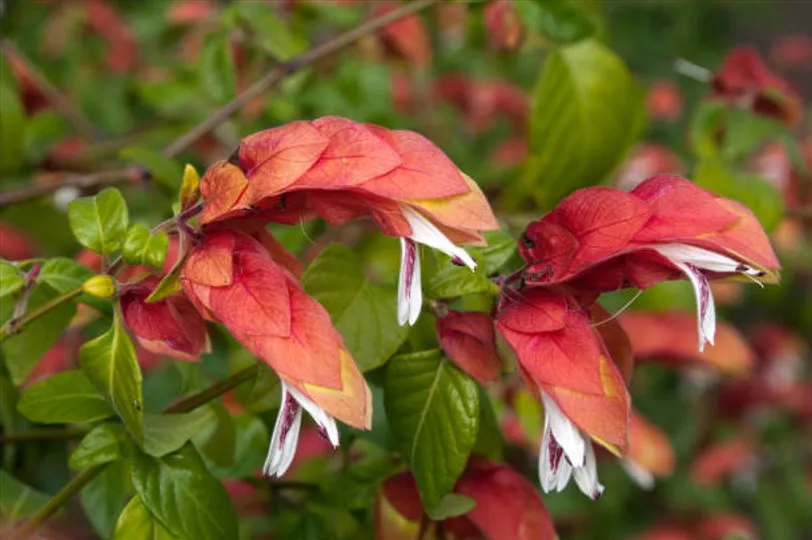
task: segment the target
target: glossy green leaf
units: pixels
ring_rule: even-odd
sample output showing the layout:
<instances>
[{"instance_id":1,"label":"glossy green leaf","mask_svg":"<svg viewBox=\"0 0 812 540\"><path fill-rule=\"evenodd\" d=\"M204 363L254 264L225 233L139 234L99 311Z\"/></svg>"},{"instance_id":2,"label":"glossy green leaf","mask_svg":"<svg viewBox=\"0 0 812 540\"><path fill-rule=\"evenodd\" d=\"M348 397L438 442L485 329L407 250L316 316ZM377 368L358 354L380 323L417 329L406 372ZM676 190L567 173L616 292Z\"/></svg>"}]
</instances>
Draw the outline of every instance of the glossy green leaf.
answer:
<instances>
[{"instance_id":1,"label":"glossy green leaf","mask_svg":"<svg viewBox=\"0 0 812 540\"><path fill-rule=\"evenodd\" d=\"M441 356L439 349L417 353L400 355L392 359L387 367L384 388L385 407L396 443L414 474L423 503L430 515L439 508L443 497L450 492L464 468L476 440L479 422L479 397L477 383Z\"/></svg>"},{"instance_id":2,"label":"glossy green leaf","mask_svg":"<svg viewBox=\"0 0 812 540\"><path fill-rule=\"evenodd\" d=\"M43 423L87 423L113 416L115 412L104 398L96 389L84 373L78 370L71 370L56 374L33 385L23 393L18 405L18 411L31 421Z\"/></svg>"},{"instance_id":3,"label":"glossy green leaf","mask_svg":"<svg viewBox=\"0 0 812 540\"><path fill-rule=\"evenodd\" d=\"M142 376L133 345L120 320L120 314L116 311L112 325L109 331L94 339L85 343L79 350L80 363L82 370L99 392L107 398L136 441L141 441L143 436L142 387Z\"/></svg>"},{"instance_id":4,"label":"glossy green leaf","mask_svg":"<svg viewBox=\"0 0 812 540\"><path fill-rule=\"evenodd\" d=\"M183 167L177 162L164 156L162 152L141 146L130 146L123 149L119 154L122 158L130 162L135 163L145 168L158 183L170 189L174 192L179 189L183 173Z\"/></svg>"},{"instance_id":5,"label":"glossy green leaf","mask_svg":"<svg viewBox=\"0 0 812 540\"><path fill-rule=\"evenodd\" d=\"M182 414L145 414L144 419L144 433L143 448L146 453L156 457L161 457L180 448L207 424L213 421L215 417L213 410L209 407L201 407L191 412Z\"/></svg>"},{"instance_id":6,"label":"glossy green leaf","mask_svg":"<svg viewBox=\"0 0 812 540\"><path fill-rule=\"evenodd\" d=\"M106 465L103 471L95 477L80 491L80 500L82 508L93 528L101 538L110 538L115 528L116 523L130 496L131 492L129 473L129 463L123 459Z\"/></svg>"},{"instance_id":7,"label":"glossy green leaf","mask_svg":"<svg viewBox=\"0 0 812 540\"><path fill-rule=\"evenodd\" d=\"M218 102L224 102L234 97L236 86L236 81L234 69L234 62L232 58L230 44L226 38L218 36L210 36L207 40L199 61L199 77L201 89L213 99Z\"/></svg>"},{"instance_id":8,"label":"glossy green leaf","mask_svg":"<svg viewBox=\"0 0 812 540\"><path fill-rule=\"evenodd\" d=\"M7 173L19 170L24 162L23 144L24 140L23 135L26 123L26 118L23 106L18 96L16 87L8 80L4 78L0 83L0 173Z\"/></svg>"},{"instance_id":9,"label":"glossy green leaf","mask_svg":"<svg viewBox=\"0 0 812 540\"><path fill-rule=\"evenodd\" d=\"M115 527L114 533L112 537L113 540L169 540L176 538L154 518L143 504L137 494L130 501L122 512Z\"/></svg>"},{"instance_id":10,"label":"glossy green leaf","mask_svg":"<svg viewBox=\"0 0 812 540\"><path fill-rule=\"evenodd\" d=\"M200 540L231 540L237 537L237 519L229 497L221 483L210 474L194 446L188 443L179 450L162 458L154 458L139 452L134 455L132 470L133 485L142 502L156 519L172 533L181 538Z\"/></svg>"},{"instance_id":11,"label":"glossy green leaf","mask_svg":"<svg viewBox=\"0 0 812 540\"><path fill-rule=\"evenodd\" d=\"M22 331L8 338L0 344L0 350L12 380L17 385L21 384L29 375L43 355L55 344L77 310L74 302L64 302L27 325ZM42 284L34 288L28 303L28 312L50 301L59 295L51 286ZM0 305L0 321L6 322L11 318L15 303L3 301Z\"/></svg>"},{"instance_id":12,"label":"glossy green leaf","mask_svg":"<svg viewBox=\"0 0 812 540\"><path fill-rule=\"evenodd\" d=\"M0 298L14 293L22 288L25 284L25 280L24 276L17 266L5 260L0 260Z\"/></svg>"},{"instance_id":13,"label":"glossy green leaf","mask_svg":"<svg viewBox=\"0 0 812 540\"><path fill-rule=\"evenodd\" d=\"M489 280L483 272L484 268L479 266L474 270L453 264L447 256L433 250L423 249L421 253L423 257L424 287L424 294L429 298L449 299L471 294L489 294L494 295L499 292L498 286Z\"/></svg>"},{"instance_id":14,"label":"glossy green leaf","mask_svg":"<svg viewBox=\"0 0 812 540\"><path fill-rule=\"evenodd\" d=\"M88 268L72 259L64 257L55 257L46 261L43 265L37 280L47 284L60 293L66 293L81 287L86 280L93 277L94 273ZM107 313L111 312L111 304L110 300L98 298L84 293L78 300L89 305L102 312Z\"/></svg>"},{"instance_id":15,"label":"glossy green leaf","mask_svg":"<svg viewBox=\"0 0 812 540\"><path fill-rule=\"evenodd\" d=\"M134 265L144 265L159 269L163 266L167 252L169 241L168 236L162 233L154 234L150 234L149 228L141 224L137 224L130 227L126 235L122 248L122 254L126 263Z\"/></svg>"},{"instance_id":16,"label":"glossy green leaf","mask_svg":"<svg viewBox=\"0 0 812 540\"><path fill-rule=\"evenodd\" d=\"M478 265L478 270L484 275L489 276L495 273L505 265L517 251L517 240L503 230L497 231L487 231L483 233L488 245L480 248L470 248L469 251L475 259Z\"/></svg>"},{"instance_id":17,"label":"glossy green leaf","mask_svg":"<svg viewBox=\"0 0 812 540\"><path fill-rule=\"evenodd\" d=\"M219 468L226 468L233 465L236 457L237 433L234 419L226 408L221 404L210 404L209 408L213 411L214 416L213 420L203 427L198 433L202 433L208 429L210 433L207 441L203 444L198 444L198 439L193 437L193 441L207 459Z\"/></svg>"},{"instance_id":18,"label":"glossy green leaf","mask_svg":"<svg viewBox=\"0 0 812 540\"><path fill-rule=\"evenodd\" d=\"M71 259L64 257L56 257L46 261L43 265L39 274L38 279L43 282L48 284L60 293L64 293L79 288L87 279L91 278L94 274L89 268Z\"/></svg>"},{"instance_id":19,"label":"glossy green leaf","mask_svg":"<svg viewBox=\"0 0 812 540\"><path fill-rule=\"evenodd\" d=\"M176 265L169 273L164 276L155 288L146 299L147 304L148 303L158 302L182 290L182 286L180 280L182 265Z\"/></svg>"},{"instance_id":20,"label":"glossy green leaf","mask_svg":"<svg viewBox=\"0 0 812 540\"><path fill-rule=\"evenodd\" d=\"M569 0L532 0L527 1L514 2L513 5L521 17L526 27L539 33L547 39L560 43L572 43L587 38L595 33L595 24L581 7L576 3Z\"/></svg>"},{"instance_id":21,"label":"glossy green leaf","mask_svg":"<svg viewBox=\"0 0 812 540\"><path fill-rule=\"evenodd\" d=\"M466 514L476 506L476 501L469 497L455 493L449 493L442 498L439 505L431 514L432 519L441 520L461 516Z\"/></svg>"},{"instance_id":22,"label":"glossy green leaf","mask_svg":"<svg viewBox=\"0 0 812 540\"><path fill-rule=\"evenodd\" d=\"M97 426L85 435L71 455L68 462L69 467L73 469L79 469L91 467L114 461L124 456L124 449L128 440L124 427L120 424L104 423Z\"/></svg>"},{"instance_id":23,"label":"glossy green leaf","mask_svg":"<svg viewBox=\"0 0 812 540\"><path fill-rule=\"evenodd\" d=\"M384 364L406 339L408 329L397 324L397 293L394 287L371 282L364 275L362 266L355 255L343 244L331 244L312 262L302 280L305 290L317 300L328 311L334 324L342 335L350 352L362 371L367 371Z\"/></svg>"},{"instance_id":24,"label":"glossy green leaf","mask_svg":"<svg viewBox=\"0 0 812 540\"><path fill-rule=\"evenodd\" d=\"M0 511L2 511L3 517L10 520L15 520L33 515L50 500L49 496L26 485L5 471L0 469Z\"/></svg>"},{"instance_id":25,"label":"glossy green leaf","mask_svg":"<svg viewBox=\"0 0 812 540\"><path fill-rule=\"evenodd\" d=\"M479 425L475 445L472 451L475 454L486 457L495 461L501 461L503 452L504 441L501 428L492 403L488 393L482 387L478 387L479 395L480 410Z\"/></svg>"},{"instance_id":26,"label":"glossy green leaf","mask_svg":"<svg viewBox=\"0 0 812 540\"><path fill-rule=\"evenodd\" d=\"M641 130L643 118L643 93L620 58L596 40L586 40L556 50L548 56L533 96L528 157L522 177L510 193L514 203L531 196L541 208L551 208L565 195L577 189L603 181L622 159Z\"/></svg>"},{"instance_id":27,"label":"glossy green leaf","mask_svg":"<svg viewBox=\"0 0 812 540\"><path fill-rule=\"evenodd\" d=\"M774 229L782 219L784 212L783 196L776 188L765 179L756 175L731 170L719 161L712 159L707 159L700 163L694 174L694 180L698 185L725 197L737 200L749 208L755 215L768 232Z\"/></svg>"},{"instance_id":28,"label":"glossy green leaf","mask_svg":"<svg viewBox=\"0 0 812 540\"><path fill-rule=\"evenodd\" d=\"M98 253L109 254L118 250L124 241L129 221L127 204L119 191L114 188L107 188L94 196L75 199L68 204L68 216L71 229L77 240L84 246Z\"/></svg>"},{"instance_id":29,"label":"glossy green leaf","mask_svg":"<svg viewBox=\"0 0 812 540\"><path fill-rule=\"evenodd\" d=\"M233 5L231 15L235 22L246 25L252 30L263 49L276 58L283 61L289 60L306 49L307 42L291 30L290 26L281 20L273 10L266 9L263 5L250 2L242 2Z\"/></svg>"}]
</instances>

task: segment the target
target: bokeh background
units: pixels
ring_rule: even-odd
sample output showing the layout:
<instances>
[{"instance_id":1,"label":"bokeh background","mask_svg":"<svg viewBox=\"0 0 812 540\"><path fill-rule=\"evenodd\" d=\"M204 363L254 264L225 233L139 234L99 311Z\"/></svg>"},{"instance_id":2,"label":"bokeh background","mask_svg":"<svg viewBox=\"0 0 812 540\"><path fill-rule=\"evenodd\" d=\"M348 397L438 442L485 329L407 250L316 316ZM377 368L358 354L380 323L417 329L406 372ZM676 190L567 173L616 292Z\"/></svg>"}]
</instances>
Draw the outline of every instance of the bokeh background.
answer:
<instances>
[{"instance_id":1,"label":"bokeh background","mask_svg":"<svg viewBox=\"0 0 812 540\"><path fill-rule=\"evenodd\" d=\"M136 162L150 173L114 181L125 193L134 220L151 226L170 215L184 162L204 167L229 155L246 134L295 120L335 115L423 133L482 185L504 225L516 238L524 226L579 186L607 184L627 189L654 173L679 173L751 207L769 231L784 268L782 284L765 288L729 282L714 287L722 327L716 348L696 354L693 294L687 282L664 283L633 299L632 291L608 295L605 301L631 335L639 360L630 391L640 416L630 459L657 478L651 490L639 487L618 460L602 455L598 470L607 490L600 502L589 501L574 488L544 497L562 538L718 539L736 536L774 540L812 538L812 388L809 363L812 328L812 224L810 102L812 87L812 2L712 0L637 1L633 0L522 0L481 3L443 2L294 73L197 141L179 160L161 155L166 146L276 66L398 4L347 0L220 2L201 0L6 1L0 4L3 57L0 64L0 189L4 194L39 185L48 195L0 206L0 257L11 260L60 255L94 266L93 256L80 252L66 222L66 201L104 186L75 187L77 176ZM317 492L278 501L252 479L264 457L278 398L271 387L266 395L230 395L215 428L225 450L208 445L215 471L225 480L241 518L244 538L372 538L372 502L389 469L387 433L373 430L365 451L371 455L345 484L323 484L344 457L328 454L321 440L307 435L292 478L317 484ZM174 361L140 350L147 408L157 411L181 393L204 387L247 355L224 335L214 334L214 352L197 365ZM512 374L490 391L503 442L496 454L533 480L542 413ZM292 250L309 262L331 241L348 241L361 256L368 276L394 284L397 273L397 244L355 224L332 232L317 222L273 231ZM2 469L44 497L68 481L67 456L76 443L68 427L61 439L2 444ZM123 473L111 468L85 490L59 526L63 538L109 538L129 492ZM77 346L104 327L104 316L81 309L69 330L54 342L23 386L75 365ZM732 48L751 46L773 78L764 88L756 75L744 82L747 96L714 95L714 85ZM550 59L562 48L582 46L588 40L599 40L611 66L571 63L551 75ZM16 390L4 374L0 412L4 435L36 428L15 410ZM763 114L750 98L762 92L797 110L791 121ZM22 489L5 475L0 483L0 511L14 513ZM91 129L77 129L47 87L52 87L79 112ZM433 339L430 321L410 339L414 348ZM533 158L551 145L559 145L554 165ZM627 122L594 106L603 101ZM569 114L578 119L566 126L558 120ZM345 508L349 492L356 506Z\"/></svg>"}]
</instances>

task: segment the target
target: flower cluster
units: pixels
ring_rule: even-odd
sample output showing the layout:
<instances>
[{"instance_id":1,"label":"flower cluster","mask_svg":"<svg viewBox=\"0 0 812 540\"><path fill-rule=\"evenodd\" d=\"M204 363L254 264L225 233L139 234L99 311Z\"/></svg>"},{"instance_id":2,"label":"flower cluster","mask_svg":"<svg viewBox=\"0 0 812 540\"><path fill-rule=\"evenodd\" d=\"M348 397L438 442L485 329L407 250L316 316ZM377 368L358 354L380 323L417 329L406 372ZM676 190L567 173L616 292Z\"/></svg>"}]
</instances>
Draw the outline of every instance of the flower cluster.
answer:
<instances>
[{"instance_id":1,"label":"flower cluster","mask_svg":"<svg viewBox=\"0 0 812 540\"><path fill-rule=\"evenodd\" d=\"M716 321L709 279L739 276L759 283L776 281L779 264L760 225L751 212L738 203L713 194L678 176L662 175L648 179L629 192L603 187L587 188L573 193L543 218L529 225L520 240L520 252L527 266L504 286L496 317L496 329L516 353L522 375L544 404L546 420L538 466L543 490L562 490L572 475L585 494L596 499L603 489L598 480L592 440L619 456L627 450L631 404L624 382L626 337L615 321L609 321L595 303L600 293L629 287L644 289L668 279L688 278L694 288L697 302L699 351L715 341Z\"/></svg>"},{"instance_id":2,"label":"flower cluster","mask_svg":"<svg viewBox=\"0 0 812 540\"><path fill-rule=\"evenodd\" d=\"M473 269L476 262L458 243L484 244L483 231L499 228L489 206L476 184L458 169L436 146L415 132L390 130L337 117L326 117L310 122L296 122L246 137L230 160L213 164L199 182L203 205L199 220L200 229L186 239L193 244L184 257L180 275L183 292L151 305L145 300L156 284L147 283L127 291L122 303L128 324L146 347L189 360L202 351L205 344L203 318L223 324L236 339L279 374L282 386L282 402L263 471L269 475L282 476L294 458L303 409L308 412L334 447L340 442L335 418L360 429L371 427L371 392L324 308L304 292L300 283L301 264L264 229L268 223L294 224L318 217L333 225L369 216L385 234L399 238L403 249L398 297L398 317L400 324L414 324L422 309L419 243L438 249ZM151 326L143 323L147 316L157 322Z\"/></svg>"}]
</instances>

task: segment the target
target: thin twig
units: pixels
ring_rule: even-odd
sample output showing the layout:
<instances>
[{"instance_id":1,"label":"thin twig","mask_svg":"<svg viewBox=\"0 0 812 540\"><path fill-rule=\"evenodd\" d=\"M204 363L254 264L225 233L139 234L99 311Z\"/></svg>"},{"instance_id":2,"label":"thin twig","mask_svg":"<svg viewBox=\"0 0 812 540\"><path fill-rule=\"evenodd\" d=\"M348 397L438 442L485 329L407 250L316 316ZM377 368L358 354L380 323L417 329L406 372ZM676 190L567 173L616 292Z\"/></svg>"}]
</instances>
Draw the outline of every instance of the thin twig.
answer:
<instances>
[{"instance_id":1,"label":"thin twig","mask_svg":"<svg viewBox=\"0 0 812 540\"><path fill-rule=\"evenodd\" d=\"M76 476L44 506L18 529L13 534L12 538L26 538L33 534L42 524L62 507L74 495L78 493L96 476L102 471L107 464L84 470ZM257 372L257 365L254 364L235 373L229 377L213 385L207 389L190 396L165 409L164 413L176 413L189 412L219 397L228 391L255 377Z\"/></svg>"},{"instance_id":2,"label":"thin twig","mask_svg":"<svg viewBox=\"0 0 812 540\"><path fill-rule=\"evenodd\" d=\"M72 105L68 99L53 85L44 77L19 49L6 39L1 39L0 44L0 51L8 57L11 62L15 61L25 66L27 70L27 74L38 88L47 98L49 102L57 112L67 119L82 136L92 141L97 142L102 140L102 136L82 113Z\"/></svg>"},{"instance_id":3,"label":"thin twig","mask_svg":"<svg viewBox=\"0 0 812 540\"><path fill-rule=\"evenodd\" d=\"M388 13L364 23L296 57L288 62L280 64L273 70L199 124L169 145L163 153L168 157L173 158L183 152L201 137L212 130L242 108L253 99L261 95L289 76L325 57L338 51L396 21L434 5L439 0L420 0L406 4ZM41 186L32 186L0 195L0 209L8 205L45 195L60 187L74 186L80 189L112 184L142 172L137 166L123 169L65 179L57 185Z\"/></svg>"},{"instance_id":4,"label":"thin twig","mask_svg":"<svg viewBox=\"0 0 812 540\"><path fill-rule=\"evenodd\" d=\"M76 288L53 298L47 302L28 312L21 317L12 319L5 324L0 329L0 343L19 332L28 324L40 317L43 316L61 304L77 297L82 293L82 287Z\"/></svg>"},{"instance_id":5,"label":"thin twig","mask_svg":"<svg viewBox=\"0 0 812 540\"><path fill-rule=\"evenodd\" d=\"M134 181L142 177L144 170L140 167L131 166L119 169L101 171L85 175L71 175L66 177L60 182L52 184L35 184L0 194L0 210L13 204L23 202L46 195L60 188L70 186L83 189L115 183L125 180Z\"/></svg>"},{"instance_id":6,"label":"thin twig","mask_svg":"<svg viewBox=\"0 0 812 540\"><path fill-rule=\"evenodd\" d=\"M371 20L312 49L281 65L253 84L241 94L221 108L172 144L166 149L165 154L170 157L176 156L205 134L224 121L251 101L282 81L285 77L292 74L324 57L334 53L362 38L377 31L393 22L420 11L434 4L438 0L420 0L403 6L384 15Z\"/></svg>"}]
</instances>

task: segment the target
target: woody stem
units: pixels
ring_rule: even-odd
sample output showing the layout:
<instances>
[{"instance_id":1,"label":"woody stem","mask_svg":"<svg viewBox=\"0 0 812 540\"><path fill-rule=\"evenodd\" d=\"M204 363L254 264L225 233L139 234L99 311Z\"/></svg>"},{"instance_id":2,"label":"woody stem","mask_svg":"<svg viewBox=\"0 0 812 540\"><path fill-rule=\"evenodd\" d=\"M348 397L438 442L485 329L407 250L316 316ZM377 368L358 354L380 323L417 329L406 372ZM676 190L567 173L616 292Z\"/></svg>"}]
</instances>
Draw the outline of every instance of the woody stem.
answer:
<instances>
[{"instance_id":1,"label":"woody stem","mask_svg":"<svg viewBox=\"0 0 812 540\"><path fill-rule=\"evenodd\" d=\"M285 63L278 64L276 68L254 83L228 103L169 145L164 151L164 155L171 158L175 157L187 149L201 137L226 120L252 100L261 95L291 75L377 31L394 22L434 5L439 0L419 0L402 5L392 11L368 21L330 40L323 43ZM64 179L56 185L35 185L0 194L0 208L19 202L46 195L58 187L73 186L81 188L97 187L115 183L141 173L140 167L129 166L122 169Z\"/></svg>"},{"instance_id":2,"label":"woody stem","mask_svg":"<svg viewBox=\"0 0 812 540\"><path fill-rule=\"evenodd\" d=\"M40 317L45 315L63 303L71 300L79 296L82 292L82 287L74 289L55 297L18 318L14 318L9 321L0 328L0 343L19 332L27 325Z\"/></svg>"},{"instance_id":3,"label":"woody stem","mask_svg":"<svg viewBox=\"0 0 812 540\"><path fill-rule=\"evenodd\" d=\"M77 475L44 506L18 529L14 538L27 538L32 534L50 517L69 501L72 496L78 493L96 476L102 471L107 464L87 469ZM189 412L219 397L228 391L255 377L257 372L257 364L252 364L207 389L190 396L165 409L164 413L176 413Z\"/></svg>"}]
</instances>

